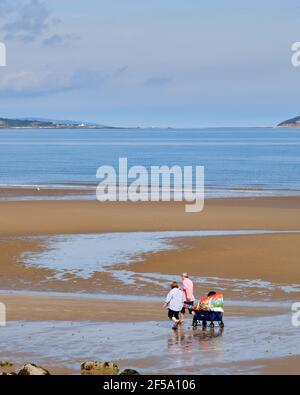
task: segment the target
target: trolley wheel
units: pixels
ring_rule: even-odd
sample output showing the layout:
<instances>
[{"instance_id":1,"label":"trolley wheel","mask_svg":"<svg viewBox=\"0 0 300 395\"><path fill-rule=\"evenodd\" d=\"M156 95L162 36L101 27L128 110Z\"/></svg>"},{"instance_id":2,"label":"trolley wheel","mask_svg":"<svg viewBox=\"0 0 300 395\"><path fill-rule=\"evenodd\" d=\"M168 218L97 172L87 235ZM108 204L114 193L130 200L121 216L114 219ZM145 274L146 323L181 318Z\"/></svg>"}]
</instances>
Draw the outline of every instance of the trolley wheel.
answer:
<instances>
[{"instance_id":1,"label":"trolley wheel","mask_svg":"<svg viewBox=\"0 0 300 395\"><path fill-rule=\"evenodd\" d=\"M195 317L192 322L192 324L193 328L197 328L198 324L198 321Z\"/></svg>"},{"instance_id":2,"label":"trolley wheel","mask_svg":"<svg viewBox=\"0 0 300 395\"><path fill-rule=\"evenodd\" d=\"M211 327L209 328L214 328L214 326L215 326L213 322L211 322L209 326Z\"/></svg>"},{"instance_id":3,"label":"trolley wheel","mask_svg":"<svg viewBox=\"0 0 300 395\"><path fill-rule=\"evenodd\" d=\"M203 321L202 324L203 329L205 329L207 326L207 322L205 321Z\"/></svg>"},{"instance_id":4,"label":"trolley wheel","mask_svg":"<svg viewBox=\"0 0 300 395\"><path fill-rule=\"evenodd\" d=\"M224 328L224 323L222 320L219 324L220 329L221 328Z\"/></svg>"}]
</instances>

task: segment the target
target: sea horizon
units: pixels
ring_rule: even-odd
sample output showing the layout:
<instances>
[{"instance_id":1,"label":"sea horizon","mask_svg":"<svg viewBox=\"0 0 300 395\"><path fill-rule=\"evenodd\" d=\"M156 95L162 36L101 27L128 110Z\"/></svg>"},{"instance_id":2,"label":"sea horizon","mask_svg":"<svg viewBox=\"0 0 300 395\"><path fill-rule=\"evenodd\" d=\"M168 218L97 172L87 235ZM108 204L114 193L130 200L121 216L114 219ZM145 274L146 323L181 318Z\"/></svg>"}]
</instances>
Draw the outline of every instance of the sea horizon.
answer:
<instances>
[{"instance_id":1,"label":"sea horizon","mask_svg":"<svg viewBox=\"0 0 300 395\"><path fill-rule=\"evenodd\" d=\"M120 157L127 157L129 166L142 165L148 169L152 166L205 166L205 196L209 198L275 196L291 196L300 195L299 159L297 153L300 137L297 129L257 128L225 128L184 129L130 129L104 129L99 130L91 129L70 130L64 129L47 130L35 129L4 129L0 130L0 188L75 190L92 193L75 194L74 199L95 199L95 188L99 182L96 177L97 168L106 164L116 167ZM50 195L42 198L58 199ZM69 192L67 199L73 199ZM36 195L32 199L39 199Z\"/></svg>"}]
</instances>

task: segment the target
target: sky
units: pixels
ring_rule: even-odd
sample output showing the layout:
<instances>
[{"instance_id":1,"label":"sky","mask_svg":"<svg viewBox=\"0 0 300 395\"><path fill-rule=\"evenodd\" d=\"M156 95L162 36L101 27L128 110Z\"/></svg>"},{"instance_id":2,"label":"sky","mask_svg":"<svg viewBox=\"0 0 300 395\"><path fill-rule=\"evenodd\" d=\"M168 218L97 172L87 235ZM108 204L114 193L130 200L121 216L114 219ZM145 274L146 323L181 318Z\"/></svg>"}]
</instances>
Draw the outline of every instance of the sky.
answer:
<instances>
[{"instance_id":1,"label":"sky","mask_svg":"<svg viewBox=\"0 0 300 395\"><path fill-rule=\"evenodd\" d=\"M295 42L300 42L300 0L254 0L250 1L230 0L150 0L13 0L0 0L0 42L5 43L7 54L7 67L0 67L0 117L31 117L88 121L113 126L202 127L241 126L270 126L300 114L299 102L300 86L300 68L293 67L291 46Z\"/></svg>"}]
</instances>

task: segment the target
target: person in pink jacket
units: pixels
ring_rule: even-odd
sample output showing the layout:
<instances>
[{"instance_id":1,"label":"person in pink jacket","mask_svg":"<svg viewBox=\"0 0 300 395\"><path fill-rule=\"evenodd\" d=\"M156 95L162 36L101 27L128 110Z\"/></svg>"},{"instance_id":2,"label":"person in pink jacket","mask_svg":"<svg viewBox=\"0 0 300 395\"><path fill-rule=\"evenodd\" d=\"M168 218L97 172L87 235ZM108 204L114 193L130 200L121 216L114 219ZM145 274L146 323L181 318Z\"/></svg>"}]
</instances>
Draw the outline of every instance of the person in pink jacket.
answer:
<instances>
[{"instance_id":1,"label":"person in pink jacket","mask_svg":"<svg viewBox=\"0 0 300 395\"><path fill-rule=\"evenodd\" d=\"M180 322L182 323L184 322L184 318L186 307L184 306L189 306L188 309L190 314L192 314L192 306L194 305L195 299L193 292L193 284L192 280L190 280L188 275L186 272L182 273L182 286L181 288L184 294L184 299L185 299L183 308L182 308L180 316Z\"/></svg>"}]
</instances>

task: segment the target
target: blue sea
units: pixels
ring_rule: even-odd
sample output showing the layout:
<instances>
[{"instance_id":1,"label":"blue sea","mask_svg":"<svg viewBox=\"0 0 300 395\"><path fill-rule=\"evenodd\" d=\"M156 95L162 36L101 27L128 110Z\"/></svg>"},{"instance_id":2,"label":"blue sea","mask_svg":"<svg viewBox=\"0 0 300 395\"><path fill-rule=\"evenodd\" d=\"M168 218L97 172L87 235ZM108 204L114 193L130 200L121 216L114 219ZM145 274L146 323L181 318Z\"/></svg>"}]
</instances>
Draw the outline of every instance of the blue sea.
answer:
<instances>
[{"instance_id":1,"label":"blue sea","mask_svg":"<svg viewBox=\"0 0 300 395\"><path fill-rule=\"evenodd\" d=\"M300 195L300 130L264 128L218 128L214 129L107 129L95 130L87 129L79 130L13 129L0 131L0 186L38 186L87 188L97 184L96 172L100 165L113 165L117 170L119 157L128 157L128 166L141 165L148 168L152 165L160 166L165 165L171 166L176 165L183 166L188 165L205 167L205 186L206 196L219 197L223 196Z\"/></svg>"}]
</instances>

